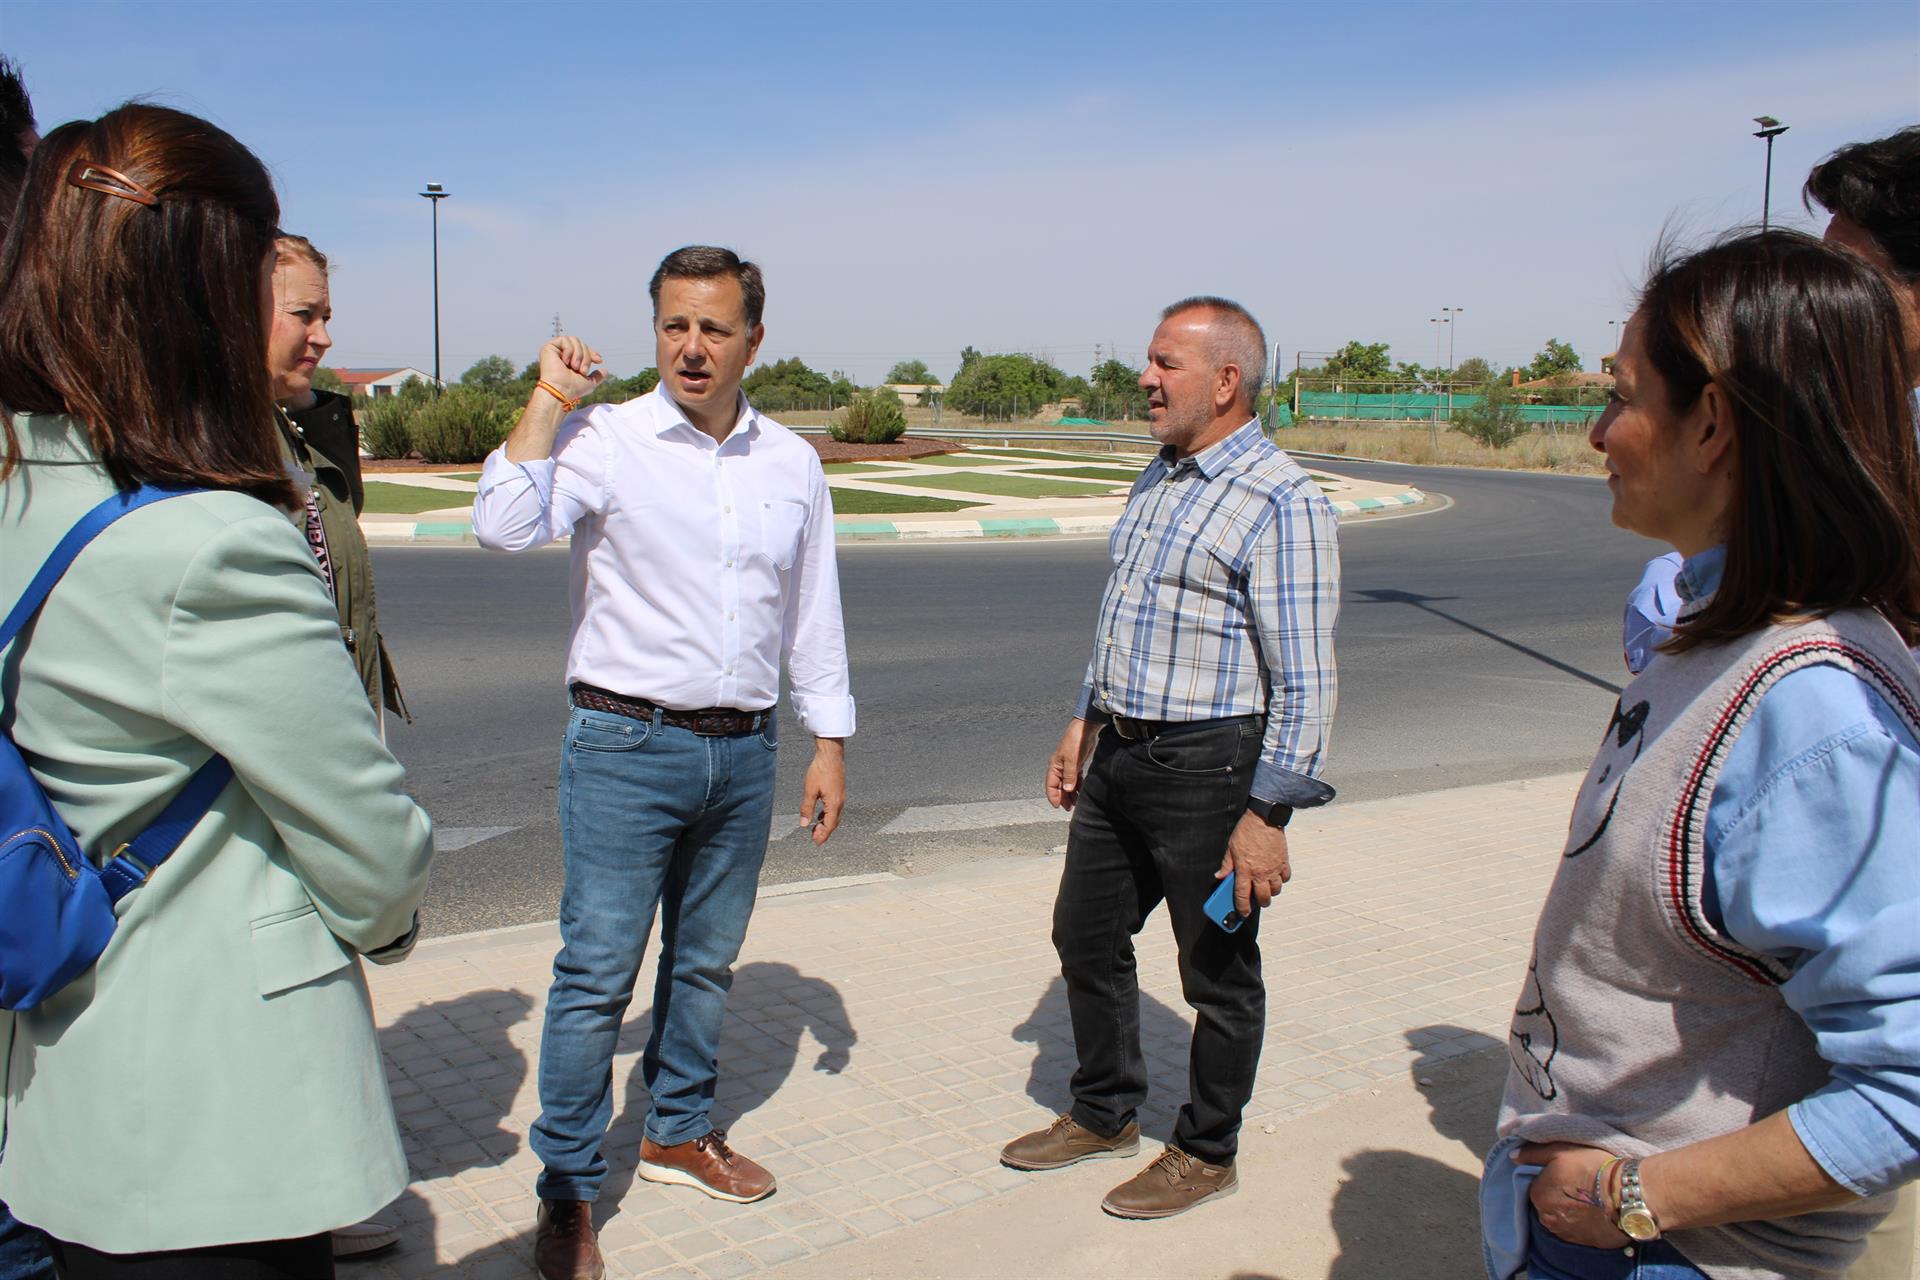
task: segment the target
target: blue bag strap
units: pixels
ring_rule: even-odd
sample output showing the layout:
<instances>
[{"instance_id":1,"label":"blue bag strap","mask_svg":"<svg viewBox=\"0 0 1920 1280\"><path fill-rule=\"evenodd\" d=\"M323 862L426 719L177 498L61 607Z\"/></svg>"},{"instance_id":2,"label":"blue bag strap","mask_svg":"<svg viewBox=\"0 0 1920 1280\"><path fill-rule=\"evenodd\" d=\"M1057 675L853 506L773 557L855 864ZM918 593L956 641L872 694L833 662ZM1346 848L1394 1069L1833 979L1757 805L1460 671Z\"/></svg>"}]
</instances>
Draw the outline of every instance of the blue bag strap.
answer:
<instances>
[{"instance_id":1,"label":"blue bag strap","mask_svg":"<svg viewBox=\"0 0 1920 1280\"><path fill-rule=\"evenodd\" d=\"M101 876L111 901L117 903L122 897L145 882L152 872L168 859L207 812L233 776L232 766L224 757L216 754L199 768L153 823L117 852L102 869Z\"/></svg>"},{"instance_id":2,"label":"blue bag strap","mask_svg":"<svg viewBox=\"0 0 1920 1280\"><path fill-rule=\"evenodd\" d=\"M117 492L96 505L76 523L56 546L0 626L0 648L6 648L33 616L76 557L99 533L126 514L157 501L197 491L187 488L146 484L130 492Z\"/></svg>"},{"instance_id":3,"label":"blue bag strap","mask_svg":"<svg viewBox=\"0 0 1920 1280\"><path fill-rule=\"evenodd\" d=\"M165 861L206 813L232 776L232 766L217 754L199 768L156 820L112 858L101 874L113 902L145 881L152 869ZM186 487L144 484L132 491L112 494L82 516L56 546L0 626L0 649L10 644L38 610L82 549L119 518L152 503L201 490Z\"/></svg>"}]
</instances>

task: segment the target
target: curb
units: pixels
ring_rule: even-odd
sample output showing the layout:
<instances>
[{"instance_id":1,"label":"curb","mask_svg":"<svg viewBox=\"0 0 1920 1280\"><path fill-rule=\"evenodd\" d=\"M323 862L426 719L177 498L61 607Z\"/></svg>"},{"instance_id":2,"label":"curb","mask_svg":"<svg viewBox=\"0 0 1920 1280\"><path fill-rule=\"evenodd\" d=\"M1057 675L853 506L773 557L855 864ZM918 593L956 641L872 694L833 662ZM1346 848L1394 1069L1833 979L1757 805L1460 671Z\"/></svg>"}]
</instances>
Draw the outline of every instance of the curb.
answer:
<instances>
[{"instance_id":1,"label":"curb","mask_svg":"<svg viewBox=\"0 0 1920 1280\"><path fill-rule=\"evenodd\" d=\"M1116 513L1095 516L1052 518L981 518L969 520L930 519L894 521L842 518L836 520L836 542L944 540L948 539L1093 536L1109 532L1120 516ZM474 543L470 521L420 522L362 519L360 528L369 544L410 543L470 544ZM1396 495L1337 501L1332 504L1338 515L1348 516L1418 504L1426 499L1424 492L1412 487Z\"/></svg>"}]
</instances>

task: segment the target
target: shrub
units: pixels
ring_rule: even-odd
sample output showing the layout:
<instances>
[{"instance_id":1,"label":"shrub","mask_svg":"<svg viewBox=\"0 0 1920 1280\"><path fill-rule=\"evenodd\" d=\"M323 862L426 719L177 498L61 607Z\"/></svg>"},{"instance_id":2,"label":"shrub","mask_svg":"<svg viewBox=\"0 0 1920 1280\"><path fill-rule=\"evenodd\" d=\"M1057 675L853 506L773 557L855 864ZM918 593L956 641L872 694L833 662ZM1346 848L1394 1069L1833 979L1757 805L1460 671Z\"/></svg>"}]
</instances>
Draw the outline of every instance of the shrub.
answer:
<instances>
[{"instance_id":1,"label":"shrub","mask_svg":"<svg viewBox=\"0 0 1920 1280\"><path fill-rule=\"evenodd\" d=\"M907 428L907 420L899 395L889 388L881 387L854 397L846 409L839 413L829 427L829 438L841 442L876 444L891 443L904 434Z\"/></svg>"},{"instance_id":2,"label":"shrub","mask_svg":"<svg viewBox=\"0 0 1920 1280\"><path fill-rule=\"evenodd\" d=\"M1456 409L1452 417L1451 428L1497 450L1505 448L1529 434L1530 427L1507 389L1494 386L1477 403Z\"/></svg>"},{"instance_id":3,"label":"shrub","mask_svg":"<svg viewBox=\"0 0 1920 1280\"><path fill-rule=\"evenodd\" d=\"M473 388L455 386L418 409L409 424L412 449L430 463L471 463L480 461L505 439L518 417L518 406L504 397Z\"/></svg>"},{"instance_id":4,"label":"shrub","mask_svg":"<svg viewBox=\"0 0 1920 1280\"><path fill-rule=\"evenodd\" d=\"M405 458L413 449L409 424L418 407L413 400L390 394L364 402L358 413L362 437L368 450L378 459Z\"/></svg>"}]
</instances>

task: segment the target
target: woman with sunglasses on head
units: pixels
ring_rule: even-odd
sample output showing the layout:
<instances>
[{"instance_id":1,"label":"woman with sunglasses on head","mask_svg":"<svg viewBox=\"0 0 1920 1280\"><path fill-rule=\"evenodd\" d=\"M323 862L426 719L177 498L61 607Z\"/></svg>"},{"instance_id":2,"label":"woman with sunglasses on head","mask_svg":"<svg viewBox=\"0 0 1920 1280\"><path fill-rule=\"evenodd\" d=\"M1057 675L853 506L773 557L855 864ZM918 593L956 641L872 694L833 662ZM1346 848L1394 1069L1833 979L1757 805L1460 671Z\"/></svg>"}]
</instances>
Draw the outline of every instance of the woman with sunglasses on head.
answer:
<instances>
[{"instance_id":1,"label":"woman with sunglasses on head","mask_svg":"<svg viewBox=\"0 0 1920 1280\"><path fill-rule=\"evenodd\" d=\"M289 518L302 505L275 440L267 350L277 201L260 162L225 132L179 111L135 105L52 131L35 151L0 266L0 603L16 600L65 533L94 506L147 482L189 490L129 512L88 545L0 659L5 728L91 861L104 864L217 756L233 774L165 862L119 902L117 927L97 963L13 1018L0 1052L0 1200L49 1236L63 1277L331 1277L328 1231L388 1204L407 1180L359 959L397 960L410 948L432 847L427 818L403 792L306 541Z\"/></svg>"},{"instance_id":2,"label":"woman with sunglasses on head","mask_svg":"<svg viewBox=\"0 0 1920 1280\"><path fill-rule=\"evenodd\" d=\"M1622 340L1615 398L1591 434L1607 461L1615 524L1671 544L1683 557L1679 625L1623 695L1575 802L1569 839L1540 919L1509 1042L1512 1066L1482 1193L1490 1275L1738 1279L1845 1276L1920 1164L1920 674L1907 648L1920 638L1920 463L1908 410L1899 318L1886 283L1869 266L1797 233L1741 235L1656 268Z\"/></svg>"}]
</instances>

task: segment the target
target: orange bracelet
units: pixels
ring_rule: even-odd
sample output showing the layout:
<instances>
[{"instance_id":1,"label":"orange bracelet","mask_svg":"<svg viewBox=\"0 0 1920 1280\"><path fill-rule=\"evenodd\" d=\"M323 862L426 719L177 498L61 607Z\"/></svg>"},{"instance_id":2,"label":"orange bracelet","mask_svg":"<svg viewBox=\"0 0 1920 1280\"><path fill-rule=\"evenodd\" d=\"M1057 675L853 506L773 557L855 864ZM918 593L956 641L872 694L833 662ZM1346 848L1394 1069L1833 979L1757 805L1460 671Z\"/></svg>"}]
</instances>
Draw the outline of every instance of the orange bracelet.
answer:
<instances>
[{"instance_id":1,"label":"orange bracelet","mask_svg":"<svg viewBox=\"0 0 1920 1280\"><path fill-rule=\"evenodd\" d=\"M568 397L556 387L543 379L536 382L537 389L546 391L560 402L564 412L571 413L578 407L579 401Z\"/></svg>"}]
</instances>

